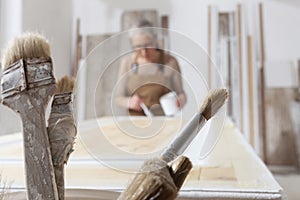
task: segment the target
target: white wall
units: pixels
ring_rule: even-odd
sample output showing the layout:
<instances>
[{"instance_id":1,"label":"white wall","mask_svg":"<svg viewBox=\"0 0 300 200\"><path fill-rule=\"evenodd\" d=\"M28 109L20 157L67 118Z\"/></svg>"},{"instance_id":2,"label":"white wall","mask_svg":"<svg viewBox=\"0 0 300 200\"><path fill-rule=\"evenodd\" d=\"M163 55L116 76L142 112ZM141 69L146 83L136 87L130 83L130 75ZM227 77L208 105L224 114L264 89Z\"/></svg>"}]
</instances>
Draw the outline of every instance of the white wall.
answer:
<instances>
[{"instance_id":1,"label":"white wall","mask_svg":"<svg viewBox=\"0 0 300 200\"><path fill-rule=\"evenodd\" d=\"M72 2L68 0L24 0L26 1L18 0L1 0L0 30L0 46L2 51L9 40L10 40L15 36L25 31L37 31L45 35L49 40L51 45L52 57L54 64L54 72L57 79L65 75L69 75L71 71L71 45L72 37L71 39L72 27ZM6 107L1 104L0 107L0 134L19 131L21 130L21 126L19 117Z\"/></svg>"},{"instance_id":2,"label":"white wall","mask_svg":"<svg viewBox=\"0 0 300 200\"><path fill-rule=\"evenodd\" d=\"M265 1L264 6L265 34L266 60L270 60L274 61L276 60L280 61L285 60L293 60L296 58L300 58L300 11L300 6L294 6L287 4L283 1L284 2L279 2Z\"/></svg>"},{"instance_id":3,"label":"white wall","mask_svg":"<svg viewBox=\"0 0 300 200\"><path fill-rule=\"evenodd\" d=\"M300 5L297 6L288 4L284 2L265 2L264 5L265 37L266 61L266 70L270 73L266 73L266 87L298 87L297 66L297 60L300 59Z\"/></svg>"},{"instance_id":4,"label":"white wall","mask_svg":"<svg viewBox=\"0 0 300 200\"><path fill-rule=\"evenodd\" d=\"M21 21L22 15L22 0L1 0L0 3L0 48L2 49L4 48L6 43L12 38L18 34L21 33L22 29L22 25Z\"/></svg>"},{"instance_id":5,"label":"white wall","mask_svg":"<svg viewBox=\"0 0 300 200\"><path fill-rule=\"evenodd\" d=\"M37 31L45 35L49 40L51 45L51 49L52 57L54 64L54 72L57 79L65 75L70 75L71 71L71 47L72 37L71 39L72 31L72 2L68 0L27 0L23 2L23 13L22 17L23 31Z\"/></svg>"},{"instance_id":6,"label":"white wall","mask_svg":"<svg viewBox=\"0 0 300 200\"><path fill-rule=\"evenodd\" d=\"M1 55L3 49L8 41L14 37L22 32L22 25L21 21L22 15L22 0L1 0L0 3L0 41ZM7 107L0 104L0 135L6 133L10 133L18 131L21 129L20 119L17 114L12 111ZM10 25L13 24L13 26ZM1 68L0 71L1 73Z\"/></svg>"}]
</instances>

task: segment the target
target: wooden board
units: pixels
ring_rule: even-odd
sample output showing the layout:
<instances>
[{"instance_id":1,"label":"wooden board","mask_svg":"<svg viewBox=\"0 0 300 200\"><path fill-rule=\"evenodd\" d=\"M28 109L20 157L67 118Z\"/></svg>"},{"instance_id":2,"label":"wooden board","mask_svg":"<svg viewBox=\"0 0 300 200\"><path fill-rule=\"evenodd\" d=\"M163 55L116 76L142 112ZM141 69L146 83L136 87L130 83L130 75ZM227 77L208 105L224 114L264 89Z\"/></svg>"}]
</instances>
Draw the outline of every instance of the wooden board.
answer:
<instances>
[{"instance_id":1,"label":"wooden board","mask_svg":"<svg viewBox=\"0 0 300 200\"><path fill-rule=\"evenodd\" d=\"M246 141L242 138L241 134L233 124L227 122L222 131L222 136L214 149L205 161L197 163L193 163L194 167L190 173L181 191L179 199L215 199L220 200L236 198L241 199L281 199L281 194L282 190L266 167ZM96 127L113 127L114 122L112 118L100 118L98 123L94 121L88 121L79 125L79 138L76 144L75 149L66 168L66 189L72 188L76 190L74 194L79 194L77 189L94 189L101 190L106 189L119 191L123 189L134 174L107 167L102 159L102 162L95 159L87 147L83 144L82 137L86 137L90 141L89 145L100 147L104 145L104 141L96 139L97 131ZM24 171L22 163L22 148L20 134L16 134L9 137L2 137L0 141L0 164L3 176L13 181L12 188L18 190L24 188ZM135 160L129 158L122 163L129 168L134 166ZM145 118L133 120L138 126L143 126L145 122ZM176 119L169 121L168 127L176 124ZM93 193L86 191L81 193L92 196ZM152 148L156 148L157 144L152 142ZM171 131L171 127L166 129ZM131 123L131 119L127 122Z\"/></svg>"},{"instance_id":2,"label":"wooden board","mask_svg":"<svg viewBox=\"0 0 300 200\"><path fill-rule=\"evenodd\" d=\"M260 111L259 115L260 120L259 121L261 140L262 138L262 147L263 159L267 165L268 163L268 155L267 151L268 147L267 148L268 142L267 143L266 122L266 115L265 94L265 56L264 35L264 22L263 5L261 2L259 5L259 15L260 35L261 63L261 67L259 72L260 78L260 94L259 107Z\"/></svg>"},{"instance_id":3,"label":"wooden board","mask_svg":"<svg viewBox=\"0 0 300 200\"><path fill-rule=\"evenodd\" d=\"M122 150L128 152L134 153L138 152L140 154L154 152L161 150L170 143L172 139L179 131L181 129L182 123L181 119L171 120L167 120L161 123L161 120L154 120L142 119L144 120L135 121L134 120L130 127L128 121L122 121L115 125L109 125L100 127L101 130L110 143L116 146Z\"/></svg>"},{"instance_id":4,"label":"wooden board","mask_svg":"<svg viewBox=\"0 0 300 200\"><path fill-rule=\"evenodd\" d=\"M112 49L108 51L102 46L98 46L104 41L111 37L114 34L101 34L97 35L91 35L87 36L86 41L86 53L87 57L86 62L86 68L85 99L84 108L85 114L85 119L95 118L106 115L111 115L111 96L114 86L117 81L117 77L120 60L116 57L116 61L110 65L108 65L109 61L113 55L120 51L120 45L117 40L109 43L109 48Z\"/></svg>"},{"instance_id":5,"label":"wooden board","mask_svg":"<svg viewBox=\"0 0 300 200\"><path fill-rule=\"evenodd\" d=\"M139 20L144 19L149 20L147 21L151 22L154 27L159 27L158 18L158 14L156 10L152 10L150 9L148 10L140 10L126 11L122 14L121 23L121 29L123 30L127 30L131 28L138 23Z\"/></svg>"},{"instance_id":6,"label":"wooden board","mask_svg":"<svg viewBox=\"0 0 300 200\"><path fill-rule=\"evenodd\" d=\"M248 89L249 107L249 125L250 143L254 149L255 147L255 141L254 122L254 100L253 81L253 61L252 50L253 52L252 43L252 38L251 36L247 36L247 60L248 64L247 69L248 67Z\"/></svg>"},{"instance_id":7,"label":"wooden board","mask_svg":"<svg viewBox=\"0 0 300 200\"><path fill-rule=\"evenodd\" d=\"M294 89L287 89L276 88L272 89L266 89L265 93L266 103L266 138L268 142L267 151L268 165L283 165L296 166L297 162L296 150L295 141L295 133L293 125L292 115L290 111L290 106L294 99Z\"/></svg>"}]
</instances>

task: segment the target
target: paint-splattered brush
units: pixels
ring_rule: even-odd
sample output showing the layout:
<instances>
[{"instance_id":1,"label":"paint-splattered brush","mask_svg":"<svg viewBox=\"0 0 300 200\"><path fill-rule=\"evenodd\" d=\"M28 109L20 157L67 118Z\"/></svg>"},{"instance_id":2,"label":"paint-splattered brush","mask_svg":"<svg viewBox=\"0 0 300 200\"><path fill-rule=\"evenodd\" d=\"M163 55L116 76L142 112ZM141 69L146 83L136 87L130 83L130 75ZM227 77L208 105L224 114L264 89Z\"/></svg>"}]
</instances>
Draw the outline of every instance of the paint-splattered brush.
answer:
<instances>
[{"instance_id":1,"label":"paint-splattered brush","mask_svg":"<svg viewBox=\"0 0 300 200\"><path fill-rule=\"evenodd\" d=\"M123 200L127 199L138 200L154 199L157 200L171 200L175 199L179 190L192 167L192 165L188 158L181 155L195 137L200 130L212 116L214 116L220 108L224 105L225 101L228 97L228 93L226 89L217 89L209 93L209 94L204 101L200 109L187 124L161 155L161 157L146 161L141 168L139 174L138 172L118 199Z\"/></svg>"},{"instance_id":2,"label":"paint-splattered brush","mask_svg":"<svg viewBox=\"0 0 300 200\"><path fill-rule=\"evenodd\" d=\"M73 151L73 147L75 138L77 131L75 121L73 115L73 109L72 96L74 85L74 80L66 76L58 81L56 94L55 94L53 99L51 112L48 121L48 132L51 149L52 159L54 167L56 181L58 192L59 200L65 200L64 177L64 164L67 163L68 159L70 155Z\"/></svg>"},{"instance_id":3,"label":"paint-splattered brush","mask_svg":"<svg viewBox=\"0 0 300 200\"><path fill-rule=\"evenodd\" d=\"M225 89L215 89L208 94L201 107L199 112L197 112L187 124L164 151L161 155L161 159L167 162L169 162L173 160L183 153L190 144L197 134L210 118L212 118L224 104L228 96L228 91Z\"/></svg>"},{"instance_id":4,"label":"paint-splattered brush","mask_svg":"<svg viewBox=\"0 0 300 200\"><path fill-rule=\"evenodd\" d=\"M45 115L46 106L56 89L55 80L53 73L52 61L50 57L50 49L49 44L45 38L38 34L34 33L25 33L12 40L4 52L2 61L3 69L3 73L1 82L2 92L2 103L21 115L22 120L25 158L27 193L28 200L37 199L45 199L58 200L58 196L51 156L48 136L46 128Z\"/></svg>"}]
</instances>

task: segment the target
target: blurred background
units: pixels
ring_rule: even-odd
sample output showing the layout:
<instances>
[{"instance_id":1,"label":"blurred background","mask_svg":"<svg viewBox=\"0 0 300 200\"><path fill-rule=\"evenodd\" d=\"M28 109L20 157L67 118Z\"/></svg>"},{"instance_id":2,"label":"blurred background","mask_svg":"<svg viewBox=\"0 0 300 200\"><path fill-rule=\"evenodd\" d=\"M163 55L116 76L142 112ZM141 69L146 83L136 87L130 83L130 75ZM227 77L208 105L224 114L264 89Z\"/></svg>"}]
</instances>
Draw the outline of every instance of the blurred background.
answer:
<instances>
[{"instance_id":1,"label":"blurred background","mask_svg":"<svg viewBox=\"0 0 300 200\"><path fill-rule=\"evenodd\" d=\"M218 87L219 73L224 84L229 90L231 95L227 107L227 114L240 130L244 137L252 146L256 152L274 173L276 178L286 191L290 199L299 199L300 195L295 186L300 184L299 170L300 166L300 27L300 0L191 0L187 1L175 0L133 0L127 1L111 0L0 0L0 49L2 50L10 39L25 31L37 31L43 34L50 40L55 69L55 74L57 79L65 75L77 76L77 72L81 71L78 81L77 108L77 114L78 120L86 120L93 116L94 108L90 108L92 91L88 90L95 81L93 76L95 68L84 68L84 59L100 42L104 41L112 36L128 29L134 21L140 18L147 18L157 27L166 28L185 36L199 46L202 52L195 52L192 48L190 54L195 56L206 53L198 63L201 67L207 89ZM20 118L5 106L0 105L0 135L13 133L21 130ZM163 48L175 49L179 46L177 38L167 31L162 31ZM112 86L107 84L102 89L98 100L104 102L110 97ZM192 74L184 61L179 60L184 77L193 79ZM98 117L111 114L105 105L95 109ZM112 71L105 81L108 83L116 78L112 76L117 71ZM186 112L190 113L193 107L187 106ZM109 51L117 51L119 44L115 44L115 48Z\"/></svg>"}]
</instances>

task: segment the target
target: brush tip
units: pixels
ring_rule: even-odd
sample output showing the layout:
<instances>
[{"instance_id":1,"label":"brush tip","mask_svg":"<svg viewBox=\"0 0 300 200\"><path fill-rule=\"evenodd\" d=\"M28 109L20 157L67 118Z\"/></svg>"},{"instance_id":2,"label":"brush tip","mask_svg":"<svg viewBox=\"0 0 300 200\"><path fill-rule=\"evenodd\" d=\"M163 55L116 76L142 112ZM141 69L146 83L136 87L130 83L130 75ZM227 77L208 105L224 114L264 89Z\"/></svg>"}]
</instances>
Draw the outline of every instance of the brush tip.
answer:
<instances>
[{"instance_id":1,"label":"brush tip","mask_svg":"<svg viewBox=\"0 0 300 200\"><path fill-rule=\"evenodd\" d=\"M200 109L200 113L208 120L214 115L218 112L218 111L224 104L229 95L229 93L227 89L223 88L219 89L217 89L210 91L208 95L204 101Z\"/></svg>"},{"instance_id":2,"label":"brush tip","mask_svg":"<svg viewBox=\"0 0 300 200\"><path fill-rule=\"evenodd\" d=\"M48 41L41 35L37 33L29 32L20 35L12 39L8 44L6 48L3 53L2 62L2 69L6 69L12 64L20 59L33 58L39 58L41 57L50 58L50 47Z\"/></svg>"},{"instance_id":3,"label":"brush tip","mask_svg":"<svg viewBox=\"0 0 300 200\"><path fill-rule=\"evenodd\" d=\"M74 79L71 77L65 76L61 78L57 83L57 93L65 93L72 92L74 87Z\"/></svg>"}]
</instances>

